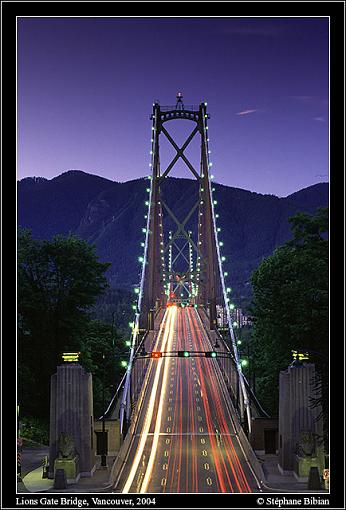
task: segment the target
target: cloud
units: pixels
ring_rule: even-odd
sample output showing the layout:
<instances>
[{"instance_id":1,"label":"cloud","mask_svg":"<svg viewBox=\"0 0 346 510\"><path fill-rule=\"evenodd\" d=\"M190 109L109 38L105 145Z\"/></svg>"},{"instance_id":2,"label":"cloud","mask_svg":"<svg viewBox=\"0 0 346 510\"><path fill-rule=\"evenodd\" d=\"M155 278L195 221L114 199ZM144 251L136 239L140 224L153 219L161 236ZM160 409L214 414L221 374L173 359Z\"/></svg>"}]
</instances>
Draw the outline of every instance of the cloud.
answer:
<instances>
[{"instance_id":1,"label":"cloud","mask_svg":"<svg viewBox=\"0 0 346 510\"><path fill-rule=\"evenodd\" d=\"M256 109L249 109L247 110L246 110L236 113L236 115L245 115L259 111Z\"/></svg>"},{"instance_id":2,"label":"cloud","mask_svg":"<svg viewBox=\"0 0 346 510\"><path fill-rule=\"evenodd\" d=\"M320 116L321 117L314 117L313 120L321 122L325 122L325 118Z\"/></svg>"}]
</instances>

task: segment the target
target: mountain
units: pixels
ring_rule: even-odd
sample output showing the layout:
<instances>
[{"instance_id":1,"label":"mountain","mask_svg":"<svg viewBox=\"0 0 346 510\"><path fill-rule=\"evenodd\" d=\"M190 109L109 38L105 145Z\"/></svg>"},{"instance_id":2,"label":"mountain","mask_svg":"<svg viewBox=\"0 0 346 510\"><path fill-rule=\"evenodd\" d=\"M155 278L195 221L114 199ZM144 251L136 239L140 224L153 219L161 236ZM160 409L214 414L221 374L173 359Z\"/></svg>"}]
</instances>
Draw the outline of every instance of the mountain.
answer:
<instances>
[{"instance_id":1,"label":"mountain","mask_svg":"<svg viewBox=\"0 0 346 510\"><path fill-rule=\"evenodd\" d=\"M50 180L39 178L27 178L18 182L18 225L32 229L33 237L46 240L57 234L66 235L71 232L95 244L100 260L113 263L107 273L112 288L128 288L139 283L140 275L140 266L138 259L144 249L139 246L144 239L142 228L146 225L145 221L148 180L143 178L122 183L115 182L80 171L72 170ZM226 256L225 269L229 274L226 284L232 287L234 300L239 304L251 297L251 286L249 282L252 272L263 258L271 254L276 247L286 242L291 236L288 218L298 212L314 213L317 208L328 206L329 187L327 183L313 185L283 198L272 195L264 195L215 183L216 212L220 215L216 222L222 228L218 238L224 242L222 253ZM189 179L166 178L162 186L162 198L181 222L198 199L197 182ZM165 231L174 228L174 221L169 218L165 220ZM195 230L194 222L190 221L186 224L187 229Z\"/></svg>"}]
</instances>

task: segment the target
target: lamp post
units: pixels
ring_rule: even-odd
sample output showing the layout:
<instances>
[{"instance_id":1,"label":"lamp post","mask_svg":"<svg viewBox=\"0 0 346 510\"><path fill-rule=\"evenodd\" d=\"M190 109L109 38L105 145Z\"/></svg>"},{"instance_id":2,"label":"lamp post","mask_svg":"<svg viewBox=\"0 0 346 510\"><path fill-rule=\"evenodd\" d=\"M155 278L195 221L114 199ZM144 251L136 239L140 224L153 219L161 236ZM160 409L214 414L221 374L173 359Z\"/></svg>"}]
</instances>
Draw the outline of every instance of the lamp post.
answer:
<instances>
[{"instance_id":1,"label":"lamp post","mask_svg":"<svg viewBox=\"0 0 346 510\"><path fill-rule=\"evenodd\" d=\"M102 354L103 362L103 369L102 390L102 406L103 410L102 423L102 441L101 460L101 464L102 468L107 466L106 458L107 460L106 454L107 456L106 441L105 420L105 361L104 363L105 358L105 354Z\"/></svg>"},{"instance_id":2,"label":"lamp post","mask_svg":"<svg viewBox=\"0 0 346 510\"><path fill-rule=\"evenodd\" d=\"M18 482L22 481L21 476L21 461L22 443L22 439L20 436L20 430L19 413L19 409L20 407L18 403L17 408L17 480Z\"/></svg>"}]
</instances>

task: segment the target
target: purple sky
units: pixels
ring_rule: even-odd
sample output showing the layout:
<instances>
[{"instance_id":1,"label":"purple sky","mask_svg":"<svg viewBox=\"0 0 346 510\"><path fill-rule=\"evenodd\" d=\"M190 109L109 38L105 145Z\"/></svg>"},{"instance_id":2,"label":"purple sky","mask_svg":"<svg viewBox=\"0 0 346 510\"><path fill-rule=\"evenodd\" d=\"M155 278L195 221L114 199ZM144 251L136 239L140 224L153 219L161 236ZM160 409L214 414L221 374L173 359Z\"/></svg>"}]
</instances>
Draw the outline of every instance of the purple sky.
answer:
<instances>
[{"instance_id":1,"label":"purple sky","mask_svg":"<svg viewBox=\"0 0 346 510\"><path fill-rule=\"evenodd\" d=\"M151 123L149 118L154 100L159 99L161 106L175 104L176 92L183 91L185 105L207 101L210 115L209 128L210 144L215 180L220 183L253 191L284 196L315 183L328 181L328 18L66 18L43 18L18 18L18 179L28 176L41 176L51 178L71 169L77 169L118 181L129 180L149 174ZM194 125L185 121L172 121L165 126L181 144ZM162 166L166 166L176 153L163 142ZM197 169L197 139L186 154ZM188 169L181 163L172 176L192 177Z\"/></svg>"}]
</instances>

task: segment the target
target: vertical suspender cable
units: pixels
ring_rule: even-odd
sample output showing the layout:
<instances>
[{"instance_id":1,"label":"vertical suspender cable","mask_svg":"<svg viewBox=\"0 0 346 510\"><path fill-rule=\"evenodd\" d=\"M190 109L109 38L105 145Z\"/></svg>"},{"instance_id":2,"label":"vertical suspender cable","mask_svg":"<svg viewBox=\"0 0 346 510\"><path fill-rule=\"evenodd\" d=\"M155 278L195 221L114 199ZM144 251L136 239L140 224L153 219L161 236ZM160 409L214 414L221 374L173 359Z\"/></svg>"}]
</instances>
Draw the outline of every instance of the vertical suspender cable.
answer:
<instances>
[{"instance_id":1,"label":"vertical suspender cable","mask_svg":"<svg viewBox=\"0 0 346 510\"><path fill-rule=\"evenodd\" d=\"M212 216L214 236L216 246L219 270L222 288L223 297L225 302L227 321L229 327L234 355L244 403L246 409L249 433L251 433L251 414L248 396L245 385L237 348L236 342L231 320L230 311L228 306L227 295L224 278L220 251L218 241L215 215L214 210L214 205L212 195L211 182L209 170L209 157L206 132L206 109L204 104L202 108L203 135L206 141L204 145L205 149L205 156L207 165L209 188L209 193L212 212Z\"/></svg>"}]
</instances>

